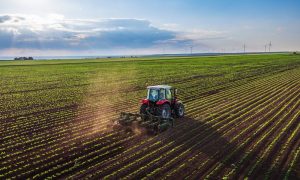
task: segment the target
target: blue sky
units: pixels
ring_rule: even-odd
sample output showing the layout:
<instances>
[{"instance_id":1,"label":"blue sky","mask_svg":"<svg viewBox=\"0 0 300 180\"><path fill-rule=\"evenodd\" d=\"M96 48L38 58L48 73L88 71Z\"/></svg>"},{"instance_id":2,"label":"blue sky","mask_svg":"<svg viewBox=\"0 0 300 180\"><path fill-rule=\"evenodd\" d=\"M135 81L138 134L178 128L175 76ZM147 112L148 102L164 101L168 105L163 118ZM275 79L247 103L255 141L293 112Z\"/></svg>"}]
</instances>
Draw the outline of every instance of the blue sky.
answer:
<instances>
[{"instance_id":1,"label":"blue sky","mask_svg":"<svg viewBox=\"0 0 300 180\"><path fill-rule=\"evenodd\" d=\"M94 0L0 0L0 55L4 56L25 55L104 55L129 54L176 53L187 53L192 45L195 52L240 52L245 42L247 51L265 51L265 45L272 41L271 51L289 51L300 50L300 1L294 0L205 0Z\"/></svg>"}]
</instances>

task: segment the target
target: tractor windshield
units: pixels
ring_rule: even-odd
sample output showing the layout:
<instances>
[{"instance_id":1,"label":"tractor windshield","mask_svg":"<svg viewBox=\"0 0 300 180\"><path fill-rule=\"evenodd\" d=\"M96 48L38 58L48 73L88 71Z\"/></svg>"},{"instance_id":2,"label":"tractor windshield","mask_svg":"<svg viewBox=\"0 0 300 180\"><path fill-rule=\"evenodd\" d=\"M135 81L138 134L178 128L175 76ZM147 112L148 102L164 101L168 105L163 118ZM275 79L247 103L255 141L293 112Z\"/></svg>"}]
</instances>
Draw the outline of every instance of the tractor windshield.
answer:
<instances>
[{"instance_id":1,"label":"tractor windshield","mask_svg":"<svg viewBox=\"0 0 300 180\"><path fill-rule=\"evenodd\" d=\"M148 95L147 99L149 99L149 100L154 102L157 101L158 101L159 97L159 90L157 89L148 89Z\"/></svg>"},{"instance_id":2,"label":"tractor windshield","mask_svg":"<svg viewBox=\"0 0 300 180\"><path fill-rule=\"evenodd\" d=\"M160 93L159 98L160 100L164 100L165 98L165 89L160 89Z\"/></svg>"},{"instance_id":3,"label":"tractor windshield","mask_svg":"<svg viewBox=\"0 0 300 180\"><path fill-rule=\"evenodd\" d=\"M165 89L148 89L148 95L147 99L149 99L151 101L155 102L157 101L166 99Z\"/></svg>"}]
</instances>

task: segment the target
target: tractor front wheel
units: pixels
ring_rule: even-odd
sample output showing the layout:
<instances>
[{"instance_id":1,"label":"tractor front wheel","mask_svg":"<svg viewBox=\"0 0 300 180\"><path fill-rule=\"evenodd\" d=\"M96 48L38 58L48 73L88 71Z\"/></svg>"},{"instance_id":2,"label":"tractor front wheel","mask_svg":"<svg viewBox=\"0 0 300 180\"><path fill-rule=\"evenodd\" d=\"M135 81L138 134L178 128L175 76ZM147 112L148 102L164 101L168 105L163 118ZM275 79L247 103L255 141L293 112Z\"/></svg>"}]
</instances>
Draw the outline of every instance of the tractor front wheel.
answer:
<instances>
[{"instance_id":1,"label":"tractor front wheel","mask_svg":"<svg viewBox=\"0 0 300 180\"><path fill-rule=\"evenodd\" d=\"M184 117L185 111L184 105L181 103L177 103L179 104L176 104L175 108L175 112L176 116L180 118Z\"/></svg>"},{"instance_id":2,"label":"tractor front wheel","mask_svg":"<svg viewBox=\"0 0 300 180\"><path fill-rule=\"evenodd\" d=\"M161 117L166 119L171 118L171 109L169 104L163 104L160 108L160 115Z\"/></svg>"}]
</instances>

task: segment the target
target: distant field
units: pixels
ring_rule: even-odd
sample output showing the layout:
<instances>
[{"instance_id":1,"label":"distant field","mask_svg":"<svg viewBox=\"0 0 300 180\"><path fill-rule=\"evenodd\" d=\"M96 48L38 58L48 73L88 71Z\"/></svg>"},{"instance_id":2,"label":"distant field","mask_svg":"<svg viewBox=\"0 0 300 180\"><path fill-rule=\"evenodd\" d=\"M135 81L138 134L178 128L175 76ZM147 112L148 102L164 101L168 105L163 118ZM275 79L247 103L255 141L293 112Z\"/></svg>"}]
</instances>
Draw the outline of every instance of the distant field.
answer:
<instances>
[{"instance_id":1,"label":"distant field","mask_svg":"<svg viewBox=\"0 0 300 180\"><path fill-rule=\"evenodd\" d=\"M165 179L196 179L209 178L213 179L225 177L233 179L248 177L255 179L294 179L300 176L300 56L287 54L271 55L241 55L212 57L144 58L130 59L22 61L0 61L0 179L14 178L21 179L31 178L36 179L51 178L88 179L116 178L139 179L144 178ZM185 105L187 113L185 118L176 120L174 127L156 136L145 134L138 129L130 132L112 128L112 121L116 119L121 111L137 112L139 108L139 101L146 96L146 85L167 84L179 88L179 97Z\"/></svg>"}]
</instances>

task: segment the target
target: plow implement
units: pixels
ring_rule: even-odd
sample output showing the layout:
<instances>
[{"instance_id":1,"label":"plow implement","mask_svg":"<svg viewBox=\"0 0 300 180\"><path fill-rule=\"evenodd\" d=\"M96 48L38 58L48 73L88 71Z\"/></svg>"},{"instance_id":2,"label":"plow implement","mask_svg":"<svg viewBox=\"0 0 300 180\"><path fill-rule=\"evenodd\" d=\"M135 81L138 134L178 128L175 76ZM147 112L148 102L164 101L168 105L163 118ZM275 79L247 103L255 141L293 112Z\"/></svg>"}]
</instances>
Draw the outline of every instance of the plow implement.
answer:
<instances>
[{"instance_id":1,"label":"plow implement","mask_svg":"<svg viewBox=\"0 0 300 180\"><path fill-rule=\"evenodd\" d=\"M137 122L141 128L142 127L143 127L150 131L155 132L161 132L166 130L174 125L174 119L172 118L164 118L157 116L155 116L149 113L147 114L138 114L123 112L120 113L120 119L119 117L118 122L120 125L127 126L131 126L133 122Z\"/></svg>"},{"instance_id":2,"label":"plow implement","mask_svg":"<svg viewBox=\"0 0 300 180\"><path fill-rule=\"evenodd\" d=\"M140 110L138 114L125 112L121 112L118 120L113 121L120 125L125 126L132 127L127 130L131 130L136 128L136 126L145 128L149 131L157 133L167 130L169 128L174 126L174 118L183 118L185 113L185 109L183 103L177 99L177 89L167 85L157 85L155 86L147 86L147 98L141 100Z\"/></svg>"}]
</instances>

